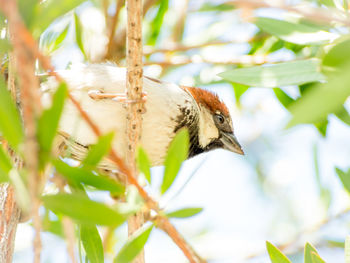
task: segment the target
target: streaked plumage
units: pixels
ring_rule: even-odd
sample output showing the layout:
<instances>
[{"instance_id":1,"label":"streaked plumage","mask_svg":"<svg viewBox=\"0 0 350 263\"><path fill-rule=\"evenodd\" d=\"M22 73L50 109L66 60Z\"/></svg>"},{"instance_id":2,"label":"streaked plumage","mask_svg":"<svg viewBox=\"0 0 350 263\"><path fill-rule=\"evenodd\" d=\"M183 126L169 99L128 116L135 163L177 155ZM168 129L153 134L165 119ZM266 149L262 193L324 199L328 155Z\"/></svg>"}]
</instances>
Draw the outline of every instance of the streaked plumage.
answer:
<instances>
[{"instance_id":1,"label":"streaked plumage","mask_svg":"<svg viewBox=\"0 0 350 263\"><path fill-rule=\"evenodd\" d=\"M143 120L142 125L141 144L148 154L152 165L161 165L164 160L169 144L179 129L187 127L190 133L190 157L203 152L218 148L225 148L234 152L243 153L233 134L232 122L226 107L217 96L208 91L191 87L183 87L144 76L143 83L143 90L147 95L145 106L146 111L142 116ZM104 133L115 130L115 138L113 142L113 147L121 157L125 156L127 144L126 137L126 109L123 103L107 99L96 100L89 97L89 92L96 91L103 93L125 93L126 73L125 68L119 68L111 65L97 64L75 66L71 69L58 72L68 84L70 92L80 103L83 108ZM60 124L60 131L62 138L71 148L73 156L78 159L83 158L88 146L96 142L96 137L90 128L81 117L73 105L67 101ZM43 84L43 90L50 91L54 90L57 85L52 78ZM109 161L105 161L104 166L110 167Z\"/></svg>"}]
</instances>

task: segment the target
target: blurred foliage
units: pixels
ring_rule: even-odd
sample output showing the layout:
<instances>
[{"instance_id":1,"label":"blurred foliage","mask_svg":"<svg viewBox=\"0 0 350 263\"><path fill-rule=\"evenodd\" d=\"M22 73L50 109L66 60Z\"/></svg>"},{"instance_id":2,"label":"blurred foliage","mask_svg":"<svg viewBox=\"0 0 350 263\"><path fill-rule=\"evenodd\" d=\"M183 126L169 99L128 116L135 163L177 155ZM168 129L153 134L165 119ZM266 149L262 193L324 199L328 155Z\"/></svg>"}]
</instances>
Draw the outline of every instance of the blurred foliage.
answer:
<instances>
[{"instance_id":1,"label":"blurred foliage","mask_svg":"<svg viewBox=\"0 0 350 263\"><path fill-rule=\"evenodd\" d=\"M277 8L283 10L278 19L255 12L252 20L253 8L240 8L239 2L233 5L231 1L181 1L181 8L174 8L174 1L162 0L158 1L144 0L145 69L151 68L161 77L182 67L190 70L192 84L211 85L229 85L233 88L237 107L242 108L241 99L255 87L271 89L277 101L289 112L290 118L287 128L302 124L314 125L321 135L326 138L330 115L334 115L346 124L350 126L350 117L346 103L350 94L350 62L350 45L348 1L325 0L300 2L310 14L290 12L290 6L282 5ZM65 192L45 194L41 197L44 205L43 230L53 233L63 238L62 217L67 216L73 219L84 251L85 262L104 262L105 258L100 233L101 226L108 226L113 230L123 224L131 214L142 209L143 204L137 194L98 169L98 164L110 151L113 134L102 135L96 145L91 146L86 158L76 167L54 156L52 149L67 91L65 84L61 84L54 96L51 108L45 109L37 121L41 171L51 173L50 165L55 168L55 174L61 176L68 184ZM32 34L39 41L41 50L54 58L64 50L77 49L82 56L80 60L85 63L111 61L125 66L125 7L123 1L101 1L69 0L57 1L19 0L19 7L22 18ZM27 208L29 199L26 169L15 170L7 148L7 142L18 155L22 156L24 133L19 112L6 88L7 62L12 46L8 38L6 18L0 14L0 53L2 64L0 79L0 134L5 141L0 146L0 182L11 181L19 196L19 202L23 209ZM165 170L159 191L162 195L172 186L188 153L188 132L182 129L171 144L165 163ZM113 255L115 262L129 262L142 250L154 226L147 226L136 233L123 245L117 256ZM329 188L322 182L317 146L313 153L316 181L320 196L327 210L332 199ZM152 176L147 155L140 147L138 152L137 163L140 171L150 185ZM111 205L91 197L94 192L107 192L114 197L127 199L123 205ZM174 219L191 217L201 212L203 208L193 207L163 213ZM267 251L273 263L292 262L271 243L267 242ZM304 263L324 262L314 247L307 243L305 247ZM254 25L253 36L237 38L231 29L238 26ZM350 171L336 167L336 171L346 191L350 192ZM198 14L212 17L194 34L190 27L197 26L190 17ZM259 156L251 156L252 165L261 178L264 171ZM90 8L94 9L102 19L86 17L84 10ZM201 71L193 73L188 64L202 63ZM234 49L243 43L247 48L237 56ZM349 259L349 239L345 243L345 253ZM76 61L67 55L66 67ZM325 19L318 10L326 11L330 15ZM294 96L286 91L285 87L293 88ZM288 59L278 57L280 53L287 54ZM270 144L262 138L265 146ZM235 19L227 18L234 15Z\"/></svg>"}]
</instances>

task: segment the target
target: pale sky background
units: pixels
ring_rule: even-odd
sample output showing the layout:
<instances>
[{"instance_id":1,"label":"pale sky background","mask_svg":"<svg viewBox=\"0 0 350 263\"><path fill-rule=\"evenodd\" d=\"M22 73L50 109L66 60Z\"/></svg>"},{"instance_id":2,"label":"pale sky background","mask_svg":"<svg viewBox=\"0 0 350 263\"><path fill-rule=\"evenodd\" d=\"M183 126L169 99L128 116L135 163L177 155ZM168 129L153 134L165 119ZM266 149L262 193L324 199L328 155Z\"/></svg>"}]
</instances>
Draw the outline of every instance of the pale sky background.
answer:
<instances>
[{"instance_id":1,"label":"pale sky background","mask_svg":"<svg viewBox=\"0 0 350 263\"><path fill-rule=\"evenodd\" d=\"M290 117L288 113L279 103L270 89L254 88L248 90L242 97L242 110L236 107L233 90L228 83L206 87L218 93L228 106L232 115L236 135L244 149L246 156L241 156L222 150L217 150L186 161L172 189L164 197L160 197L157 190L160 183L162 168L153 168L152 173L153 183L149 190L169 210L193 206L205 208L203 212L193 218L172 220L178 229L195 248L199 254L210 259L211 263L269 262L264 242L268 240L277 245L288 242L306 230L311 229L327 217L334 215L349 206L349 199L334 171L334 167L348 168L350 152L350 128L334 117L330 117L327 138L322 138L314 127L307 125L301 125L288 130L283 129ZM343 241L348 231L347 224L348 220L338 220L325 226L322 231L310 232L300 237L298 245L308 240L317 247L321 256L329 263L344 262L343 250L338 248L324 248L318 240L333 239ZM182 253L164 233L154 230L145 248L147 263L176 263L187 262ZM225 40L248 39L257 29L253 24L241 24L236 12L229 12L221 15L224 22L212 27L211 34L222 34L222 29L225 33ZM178 68L162 78L167 81L190 85L194 84L193 75L202 72L201 76L203 83L225 69L219 66L195 64ZM185 43L190 43L197 37L208 37L209 33L200 35L203 30L210 27L217 13L189 13L185 34ZM14 262L30 262L32 258L32 230L29 224L22 224L18 226ZM43 236L43 262L68 262L64 241L46 232ZM321 200L316 181L313 159L313 148L316 144L319 149L319 159L322 184L331 190L332 200L328 213ZM211 47L202 51L202 55L221 57L236 56L246 53L249 49L248 44L231 44L229 49L224 50L219 47ZM84 23L95 33L103 26L97 10L87 3L78 9ZM53 60L57 68L64 68L68 62L77 62L82 60L82 56L73 44L67 48L56 53ZM277 60L287 60L293 57L288 50L272 53L271 58ZM200 163L202 165L183 190L173 200L172 197ZM157 67L145 68L145 74L156 77L159 71ZM259 163L264 179L262 183L253 165ZM119 238L124 241L127 230L123 227L117 230ZM171 22L176 13L169 11L164 21ZM287 87L286 91L294 97L298 94L294 87ZM200 5L203 1L190 1L190 9ZM260 11L267 15L277 17L279 13ZM255 254L262 255L248 261L247 257ZM296 257L292 262L302 262L302 257ZM103 42L99 37L94 37L94 43ZM170 6L176 5L177 1L172 0Z\"/></svg>"}]
</instances>

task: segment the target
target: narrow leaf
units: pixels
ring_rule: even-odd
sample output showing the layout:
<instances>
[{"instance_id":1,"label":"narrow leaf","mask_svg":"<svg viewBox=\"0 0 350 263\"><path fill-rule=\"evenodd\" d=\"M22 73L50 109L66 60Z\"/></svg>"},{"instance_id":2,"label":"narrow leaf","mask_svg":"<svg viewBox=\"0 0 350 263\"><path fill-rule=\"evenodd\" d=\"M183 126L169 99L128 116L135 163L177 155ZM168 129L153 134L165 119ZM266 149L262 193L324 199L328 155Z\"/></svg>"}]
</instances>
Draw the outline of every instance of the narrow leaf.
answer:
<instances>
[{"instance_id":1,"label":"narrow leaf","mask_svg":"<svg viewBox=\"0 0 350 263\"><path fill-rule=\"evenodd\" d=\"M309 243L306 243L304 250L304 263L313 263L312 258L312 252L317 253L316 249Z\"/></svg>"},{"instance_id":2,"label":"narrow leaf","mask_svg":"<svg viewBox=\"0 0 350 263\"><path fill-rule=\"evenodd\" d=\"M47 30L41 35L40 40L40 47L43 52L48 55L55 51L60 47L61 47L62 42L65 40L70 26L68 22L66 22L66 25L58 30Z\"/></svg>"},{"instance_id":3,"label":"narrow leaf","mask_svg":"<svg viewBox=\"0 0 350 263\"><path fill-rule=\"evenodd\" d=\"M111 145L114 135L114 133L109 133L107 134L99 137L98 142L94 145L91 146L85 158L81 163L85 166L95 167L110 150L111 149Z\"/></svg>"},{"instance_id":4,"label":"narrow leaf","mask_svg":"<svg viewBox=\"0 0 350 263\"><path fill-rule=\"evenodd\" d=\"M219 76L228 81L239 83L251 86L260 87L272 88L291 85L298 85L310 82L326 80L325 78L319 71L319 61L315 59L309 59L307 60L293 61L289 62L245 68L241 68L227 71L219 74Z\"/></svg>"},{"instance_id":5,"label":"narrow leaf","mask_svg":"<svg viewBox=\"0 0 350 263\"><path fill-rule=\"evenodd\" d=\"M172 184L176 177L178 173L183 161L188 157L189 137L187 129L182 129L175 137L170 144L166 158L164 163L165 167L162 185L161 186L161 193L164 194L169 188Z\"/></svg>"},{"instance_id":6,"label":"narrow leaf","mask_svg":"<svg viewBox=\"0 0 350 263\"><path fill-rule=\"evenodd\" d=\"M23 142L24 135L20 116L8 90L7 90L5 82L1 74L0 76L0 131L8 142L13 148L18 150L18 147L21 142Z\"/></svg>"},{"instance_id":7,"label":"narrow leaf","mask_svg":"<svg viewBox=\"0 0 350 263\"><path fill-rule=\"evenodd\" d=\"M90 200L87 196L76 194L58 194L54 195L46 195L41 197L42 200L45 206L56 213L61 213L70 217L82 223L91 224L105 225L112 226L117 226L123 223L126 219L124 215L102 203Z\"/></svg>"},{"instance_id":8,"label":"narrow leaf","mask_svg":"<svg viewBox=\"0 0 350 263\"><path fill-rule=\"evenodd\" d=\"M274 88L273 90L277 98L282 105L286 108L288 108L289 105L294 102L294 99L292 98L281 89L279 88Z\"/></svg>"},{"instance_id":9,"label":"narrow leaf","mask_svg":"<svg viewBox=\"0 0 350 263\"><path fill-rule=\"evenodd\" d=\"M291 263L291 262L279 249L269 242L267 240L266 244L268 252L269 255L272 263Z\"/></svg>"},{"instance_id":10,"label":"narrow leaf","mask_svg":"<svg viewBox=\"0 0 350 263\"><path fill-rule=\"evenodd\" d=\"M254 23L261 29L286 41L293 43L302 45L319 44L325 43L329 42L337 37L337 35L326 31L321 30L318 26L312 27L314 26L302 24L297 22L290 22L271 18L263 17L258 17Z\"/></svg>"},{"instance_id":11,"label":"narrow leaf","mask_svg":"<svg viewBox=\"0 0 350 263\"><path fill-rule=\"evenodd\" d=\"M350 74L348 74L350 66L344 68L341 72L328 81L328 83L320 84L316 87L308 91L306 91L304 95L290 107L290 111L293 115L293 119L289 122L288 127L298 124L303 123L314 123L324 121L330 113L334 113L338 112L342 108L345 101L350 94L350 90L347 85L350 81Z\"/></svg>"},{"instance_id":12,"label":"narrow leaf","mask_svg":"<svg viewBox=\"0 0 350 263\"><path fill-rule=\"evenodd\" d=\"M53 164L54 164L58 172L66 178L73 184L77 184L81 183L92 186L100 190L110 191L114 195L122 195L125 191L125 187L116 181L109 177L100 175L96 175L90 170L86 168L82 167L72 167L60 160L53 160Z\"/></svg>"},{"instance_id":13,"label":"narrow leaf","mask_svg":"<svg viewBox=\"0 0 350 263\"><path fill-rule=\"evenodd\" d=\"M167 0L163 0L159 2L159 8L155 18L154 19L151 23L151 26L152 32L148 42L149 45L153 45L155 44L159 34L162 27L164 16L166 12L168 9L169 1Z\"/></svg>"},{"instance_id":14,"label":"narrow leaf","mask_svg":"<svg viewBox=\"0 0 350 263\"><path fill-rule=\"evenodd\" d=\"M345 172L340 169L336 167L335 169L337 174L341 181L344 187L347 191L349 194L350 192L350 170L349 168L347 172Z\"/></svg>"},{"instance_id":15,"label":"narrow leaf","mask_svg":"<svg viewBox=\"0 0 350 263\"><path fill-rule=\"evenodd\" d=\"M114 263L127 263L132 262L132 261L140 252L143 248L146 243L151 232L153 228L153 225L144 228L142 228L137 231L131 236L127 242L121 249L117 256L114 260Z\"/></svg>"},{"instance_id":16,"label":"narrow leaf","mask_svg":"<svg viewBox=\"0 0 350 263\"><path fill-rule=\"evenodd\" d=\"M311 252L312 263L327 263L316 253L318 252Z\"/></svg>"},{"instance_id":17,"label":"narrow leaf","mask_svg":"<svg viewBox=\"0 0 350 263\"><path fill-rule=\"evenodd\" d=\"M80 237L85 251L90 263L103 263L104 261L104 257L102 241L100 235L96 226L94 225L86 225L82 224L80 228Z\"/></svg>"},{"instance_id":18,"label":"narrow leaf","mask_svg":"<svg viewBox=\"0 0 350 263\"><path fill-rule=\"evenodd\" d=\"M149 183L151 183L151 181L150 162L146 153L143 148L139 147L138 149L137 160L137 164L140 171L141 172L142 172Z\"/></svg>"},{"instance_id":19,"label":"narrow leaf","mask_svg":"<svg viewBox=\"0 0 350 263\"><path fill-rule=\"evenodd\" d=\"M66 84L61 83L53 96L52 102L52 106L48 109L44 110L41 116L38 121L38 141L40 146L41 152L41 159L43 163L47 159L51 151L51 147L58 128L60 117L63 110L64 102L68 92Z\"/></svg>"},{"instance_id":20,"label":"narrow leaf","mask_svg":"<svg viewBox=\"0 0 350 263\"><path fill-rule=\"evenodd\" d=\"M178 218L186 218L194 216L201 212L202 212L203 208L195 207L193 208L186 208L171 212L166 213L167 217Z\"/></svg>"},{"instance_id":21,"label":"narrow leaf","mask_svg":"<svg viewBox=\"0 0 350 263\"><path fill-rule=\"evenodd\" d=\"M76 42L80 50L86 59L86 55L83 42L82 35L83 28L79 18L75 12L74 13L74 18L75 28L75 32Z\"/></svg>"}]
</instances>

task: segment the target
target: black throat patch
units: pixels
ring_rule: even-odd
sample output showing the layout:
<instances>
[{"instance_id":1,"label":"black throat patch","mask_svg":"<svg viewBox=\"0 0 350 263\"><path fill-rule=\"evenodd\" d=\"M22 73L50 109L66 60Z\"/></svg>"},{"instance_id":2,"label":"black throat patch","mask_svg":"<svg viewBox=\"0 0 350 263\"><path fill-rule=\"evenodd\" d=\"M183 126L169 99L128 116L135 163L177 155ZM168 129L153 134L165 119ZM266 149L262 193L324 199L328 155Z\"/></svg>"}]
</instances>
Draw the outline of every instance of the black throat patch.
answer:
<instances>
[{"instance_id":1,"label":"black throat patch","mask_svg":"<svg viewBox=\"0 0 350 263\"><path fill-rule=\"evenodd\" d=\"M189 132L190 141L189 150L189 154L188 159L202 153L219 148L223 146L222 142L219 140L215 140L205 147L202 147L199 143L199 118L198 114L196 110L192 108L191 109L192 105L187 104L185 107L180 105L178 105L179 110L180 114L174 120L176 124L174 129L174 133L176 133L182 128L186 127Z\"/></svg>"}]
</instances>

